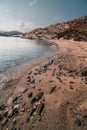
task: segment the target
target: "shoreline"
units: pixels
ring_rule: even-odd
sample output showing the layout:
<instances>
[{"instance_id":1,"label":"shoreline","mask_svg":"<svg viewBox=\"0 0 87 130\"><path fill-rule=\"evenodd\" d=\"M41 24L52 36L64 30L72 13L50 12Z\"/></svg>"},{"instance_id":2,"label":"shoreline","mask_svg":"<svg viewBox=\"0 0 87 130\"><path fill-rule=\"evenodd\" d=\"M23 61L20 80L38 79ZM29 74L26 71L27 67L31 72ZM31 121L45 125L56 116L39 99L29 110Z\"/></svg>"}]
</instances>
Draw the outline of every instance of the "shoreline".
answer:
<instances>
[{"instance_id":1,"label":"shoreline","mask_svg":"<svg viewBox=\"0 0 87 130\"><path fill-rule=\"evenodd\" d=\"M11 85L8 83L11 83L10 81L12 81L12 82L12 86L13 84L18 82L18 80L19 80L26 74L28 70L33 68L33 67L37 66L42 63L43 63L49 59L49 57L53 56L56 50L56 48L51 46L54 46L53 45L53 44L49 42L50 41L45 41L49 44L52 44L52 45L50 45L49 50L49 52L45 54L43 55L45 56L40 56L42 57L35 59L37 60L31 61L31 64L30 62L22 63L21 65L15 66L15 67L8 70L4 72L0 73L0 90L4 88L5 88L6 84L4 87L4 83L7 84Z\"/></svg>"},{"instance_id":2,"label":"shoreline","mask_svg":"<svg viewBox=\"0 0 87 130\"><path fill-rule=\"evenodd\" d=\"M46 130L44 129L53 130L83 130L87 128L86 122L87 124L87 122L86 118L83 118L87 111L87 81L87 77L83 75L86 71L87 63L87 42L77 42L70 40L53 40L49 41L56 44L56 50L54 46L53 47L53 53L37 62L37 64L34 63L32 67L30 67L30 69L26 67L23 73L22 77L19 78L17 82L12 85L1 90L0 91L0 109L2 104L6 106L2 111L3 117L0 123L0 129L3 130L15 128L17 128L21 130L26 130L30 129L35 130ZM11 112L15 111L15 107L17 111L12 115L8 116L9 112L12 114ZM7 118L7 121L2 126L2 121ZM13 122L16 121L15 123ZM83 124L84 121L84 126Z\"/></svg>"}]
</instances>

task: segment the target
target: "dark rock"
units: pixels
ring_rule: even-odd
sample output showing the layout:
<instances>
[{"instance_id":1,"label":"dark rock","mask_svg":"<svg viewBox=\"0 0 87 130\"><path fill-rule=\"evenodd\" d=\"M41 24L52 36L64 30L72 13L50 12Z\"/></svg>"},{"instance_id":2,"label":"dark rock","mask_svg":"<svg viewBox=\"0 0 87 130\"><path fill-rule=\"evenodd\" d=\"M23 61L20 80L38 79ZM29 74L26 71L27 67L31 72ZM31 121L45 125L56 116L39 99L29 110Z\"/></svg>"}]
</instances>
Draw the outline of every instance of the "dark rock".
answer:
<instances>
[{"instance_id":1,"label":"dark rock","mask_svg":"<svg viewBox=\"0 0 87 130\"><path fill-rule=\"evenodd\" d=\"M47 68L49 66L46 64L42 66L44 67L42 68Z\"/></svg>"},{"instance_id":2,"label":"dark rock","mask_svg":"<svg viewBox=\"0 0 87 130\"><path fill-rule=\"evenodd\" d=\"M42 112L45 106L44 103L41 103L37 108L37 114L40 115L41 115Z\"/></svg>"},{"instance_id":3,"label":"dark rock","mask_svg":"<svg viewBox=\"0 0 87 130\"><path fill-rule=\"evenodd\" d=\"M56 69L54 69L52 73L52 76L54 76L56 71Z\"/></svg>"},{"instance_id":4,"label":"dark rock","mask_svg":"<svg viewBox=\"0 0 87 130\"><path fill-rule=\"evenodd\" d=\"M9 118L13 116L14 112L13 114L13 109L10 109L8 113L8 116Z\"/></svg>"},{"instance_id":5,"label":"dark rock","mask_svg":"<svg viewBox=\"0 0 87 130\"><path fill-rule=\"evenodd\" d=\"M13 128L10 130L17 130L17 128Z\"/></svg>"},{"instance_id":6,"label":"dark rock","mask_svg":"<svg viewBox=\"0 0 87 130\"><path fill-rule=\"evenodd\" d=\"M56 77L59 81L60 82L62 83L63 82L61 78L60 77Z\"/></svg>"},{"instance_id":7,"label":"dark rock","mask_svg":"<svg viewBox=\"0 0 87 130\"><path fill-rule=\"evenodd\" d=\"M31 83L35 83L35 79L31 79L30 82Z\"/></svg>"},{"instance_id":8,"label":"dark rock","mask_svg":"<svg viewBox=\"0 0 87 130\"><path fill-rule=\"evenodd\" d=\"M21 92L24 93L28 91L28 89L26 88Z\"/></svg>"},{"instance_id":9,"label":"dark rock","mask_svg":"<svg viewBox=\"0 0 87 130\"><path fill-rule=\"evenodd\" d=\"M23 96L20 94L16 97L21 98Z\"/></svg>"},{"instance_id":10,"label":"dark rock","mask_svg":"<svg viewBox=\"0 0 87 130\"><path fill-rule=\"evenodd\" d=\"M84 83L87 84L87 77L84 78Z\"/></svg>"},{"instance_id":11,"label":"dark rock","mask_svg":"<svg viewBox=\"0 0 87 130\"><path fill-rule=\"evenodd\" d=\"M87 118L87 115L84 115L83 118Z\"/></svg>"},{"instance_id":12,"label":"dark rock","mask_svg":"<svg viewBox=\"0 0 87 130\"><path fill-rule=\"evenodd\" d=\"M55 92L56 87L57 86L53 86L50 90L50 95L54 90Z\"/></svg>"},{"instance_id":13,"label":"dark rock","mask_svg":"<svg viewBox=\"0 0 87 130\"><path fill-rule=\"evenodd\" d=\"M70 85L70 89L73 89L72 85L71 87Z\"/></svg>"},{"instance_id":14,"label":"dark rock","mask_svg":"<svg viewBox=\"0 0 87 130\"><path fill-rule=\"evenodd\" d=\"M0 114L0 121L1 121L3 117L1 113Z\"/></svg>"},{"instance_id":15,"label":"dark rock","mask_svg":"<svg viewBox=\"0 0 87 130\"><path fill-rule=\"evenodd\" d=\"M35 97L31 100L31 104L35 103L37 101Z\"/></svg>"},{"instance_id":16,"label":"dark rock","mask_svg":"<svg viewBox=\"0 0 87 130\"><path fill-rule=\"evenodd\" d=\"M37 101L41 99L44 93L43 92L39 92L36 97L36 99Z\"/></svg>"},{"instance_id":17,"label":"dark rock","mask_svg":"<svg viewBox=\"0 0 87 130\"><path fill-rule=\"evenodd\" d=\"M55 82L54 81L54 80L50 80L49 83Z\"/></svg>"},{"instance_id":18,"label":"dark rock","mask_svg":"<svg viewBox=\"0 0 87 130\"><path fill-rule=\"evenodd\" d=\"M41 99L44 93L43 92L39 92L31 101L32 104Z\"/></svg>"},{"instance_id":19,"label":"dark rock","mask_svg":"<svg viewBox=\"0 0 87 130\"><path fill-rule=\"evenodd\" d=\"M81 119L76 119L75 124L76 122L77 126L81 126L82 124L80 120Z\"/></svg>"},{"instance_id":20,"label":"dark rock","mask_svg":"<svg viewBox=\"0 0 87 130\"><path fill-rule=\"evenodd\" d=\"M26 122L27 123L29 123L30 119L31 118L27 117Z\"/></svg>"},{"instance_id":21,"label":"dark rock","mask_svg":"<svg viewBox=\"0 0 87 130\"><path fill-rule=\"evenodd\" d=\"M32 74L32 71L31 71L27 74L30 75Z\"/></svg>"},{"instance_id":22,"label":"dark rock","mask_svg":"<svg viewBox=\"0 0 87 130\"><path fill-rule=\"evenodd\" d=\"M82 76L87 76L87 70L85 70L82 72Z\"/></svg>"},{"instance_id":23,"label":"dark rock","mask_svg":"<svg viewBox=\"0 0 87 130\"><path fill-rule=\"evenodd\" d=\"M39 84L41 81L42 80L39 80Z\"/></svg>"},{"instance_id":24,"label":"dark rock","mask_svg":"<svg viewBox=\"0 0 87 130\"><path fill-rule=\"evenodd\" d=\"M6 107L4 104L0 106L0 111L4 110Z\"/></svg>"},{"instance_id":25,"label":"dark rock","mask_svg":"<svg viewBox=\"0 0 87 130\"><path fill-rule=\"evenodd\" d=\"M18 96L16 96L13 100L12 102L14 103L15 102L18 100Z\"/></svg>"},{"instance_id":26,"label":"dark rock","mask_svg":"<svg viewBox=\"0 0 87 130\"><path fill-rule=\"evenodd\" d=\"M33 93L31 91L28 95L29 98L32 97Z\"/></svg>"},{"instance_id":27,"label":"dark rock","mask_svg":"<svg viewBox=\"0 0 87 130\"><path fill-rule=\"evenodd\" d=\"M9 112L8 108L3 112L3 116L6 117L8 114L8 110Z\"/></svg>"},{"instance_id":28,"label":"dark rock","mask_svg":"<svg viewBox=\"0 0 87 130\"><path fill-rule=\"evenodd\" d=\"M36 109L32 107L30 108L30 112L29 116L31 117L33 114L35 110Z\"/></svg>"},{"instance_id":29,"label":"dark rock","mask_svg":"<svg viewBox=\"0 0 87 130\"><path fill-rule=\"evenodd\" d=\"M70 84L74 84L76 82L70 81Z\"/></svg>"},{"instance_id":30,"label":"dark rock","mask_svg":"<svg viewBox=\"0 0 87 130\"><path fill-rule=\"evenodd\" d=\"M13 119L13 123L15 126L17 122L16 119Z\"/></svg>"},{"instance_id":31,"label":"dark rock","mask_svg":"<svg viewBox=\"0 0 87 130\"><path fill-rule=\"evenodd\" d=\"M53 64L53 60L51 60L48 62L48 66L49 65Z\"/></svg>"},{"instance_id":32,"label":"dark rock","mask_svg":"<svg viewBox=\"0 0 87 130\"><path fill-rule=\"evenodd\" d=\"M4 118L2 121L2 124L0 125L4 126L8 121L8 118Z\"/></svg>"},{"instance_id":33,"label":"dark rock","mask_svg":"<svg viewBox=\"0 0 87 130\"><path fill-rule=\"evenodd\" d=\"M30 79L32 77L29 76L26 78Z\"/></svg>"},{"instance_id":34,"label":"dark rock","mask_svg":"<svg viewBox=\"0 0 87 130\"><path fill-rule=\"evenodd\" d=\"M16 109L13 109L13 114L17 115L19 111L18 112L18 108L14 108Z\"/></svg>"}]
</instances>

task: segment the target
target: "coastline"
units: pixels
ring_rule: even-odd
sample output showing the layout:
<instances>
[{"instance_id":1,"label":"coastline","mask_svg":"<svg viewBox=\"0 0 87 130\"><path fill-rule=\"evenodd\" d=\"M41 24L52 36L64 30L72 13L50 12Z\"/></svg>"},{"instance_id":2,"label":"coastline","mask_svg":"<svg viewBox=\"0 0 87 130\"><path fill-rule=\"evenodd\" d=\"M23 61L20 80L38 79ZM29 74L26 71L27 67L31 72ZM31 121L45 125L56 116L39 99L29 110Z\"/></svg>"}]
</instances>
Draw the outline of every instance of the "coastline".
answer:
<instances>
[{"instance_id":1,"label":"coastline","mask_svg":"<svg viewBox=\"0 0 87 130\"><path fill-rule=\"evenodd\" d=\"M83 129L87 127L86 124L85 120L84 122L84 126L79 127L81 126L78 124L82 123L83 117L86 113L87 97L87 81L86 76L82 76L82 72L87 69L87 42L76 42L72 40L50 40L48 41L56 45L56 49L54 46L52 47L53 51L53 53L49 54L47 57L39 59L39 61L31 64L33 65L28 66L28 63L24 69L21 67L20 72L22 69L22 73L20 73L21 77L15 82L9 86L1 90L0 91L0 105L5 104L7 110L8 108L7 115L12 108L13 111L15 106L18 110L18 113L15 114L9 119L8 120L4 126L1 125L0 129L3 130L7 128L13 128L14 126L18 128L20 127L21 130L29 129L36 130L45 130L43 129L54 130L58 129L61 130L85 130ZM31 104L32 99L34 99L37 94L42 92L44 94L38 100L33 102L33 104ZM43 106L41 113L39 114L40 110L38 110L41 105ZM31 109L33 115L29 116ZM13 125L14 120L15 118L16 122L15 125ZM32 96L28 97L31 92ZM23 111L20 110L24 108L25 110ZM4 109L2 113L4 113L5 109ZM15 97L17 99L14 101ZM35 111L33 111L34 108Z\"/></svg>"}]
</instances>

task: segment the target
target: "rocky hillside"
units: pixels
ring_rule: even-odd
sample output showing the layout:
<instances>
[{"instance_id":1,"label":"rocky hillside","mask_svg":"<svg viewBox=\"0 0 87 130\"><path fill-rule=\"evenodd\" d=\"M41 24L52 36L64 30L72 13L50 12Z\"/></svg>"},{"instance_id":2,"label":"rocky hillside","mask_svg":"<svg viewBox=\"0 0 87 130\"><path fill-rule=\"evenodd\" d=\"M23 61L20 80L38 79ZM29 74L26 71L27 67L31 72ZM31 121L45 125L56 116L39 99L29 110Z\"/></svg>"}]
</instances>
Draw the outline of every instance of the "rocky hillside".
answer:
<instances>
[{"instance_id":1,"label":"rocky hillside","mask_svg":"<svg viewBox=\"0 0 87 130\"><path fill-rule=\"evenodd\" d=\"M47 28L40 28L36 29L31 32L23 34L22 37L33 39L49 39L47 40L52 39L61 39L59 38L66 39L73 39L77 41L87 41L87 16L86 16L76 19L73 20L68 22L60 23L46 27Z\"/></svg>"}]
</instances>

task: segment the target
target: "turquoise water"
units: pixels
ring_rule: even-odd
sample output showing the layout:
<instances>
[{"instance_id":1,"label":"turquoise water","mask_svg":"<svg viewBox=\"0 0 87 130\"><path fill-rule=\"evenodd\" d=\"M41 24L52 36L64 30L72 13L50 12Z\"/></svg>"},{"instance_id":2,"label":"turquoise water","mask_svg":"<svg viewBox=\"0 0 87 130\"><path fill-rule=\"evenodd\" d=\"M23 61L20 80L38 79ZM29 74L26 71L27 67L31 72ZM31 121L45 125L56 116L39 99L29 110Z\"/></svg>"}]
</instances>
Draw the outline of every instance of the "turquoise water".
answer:
<instances>
[{"instance_id":1,"label":"turquoise water","mask_svg":"<svg viewBox=\"0 0 87 130\"><path fill-rule=\"evenodd\" d=\"M48 54L49 49L49 45L45 42L44 41L32 40L18 38L10 37L0 37L0 73L3 72L4 72L10 69L27 62L31 63L33 61L41 57L42 56L44 56L47 52Z\"/></svg>"}]
</instances>

